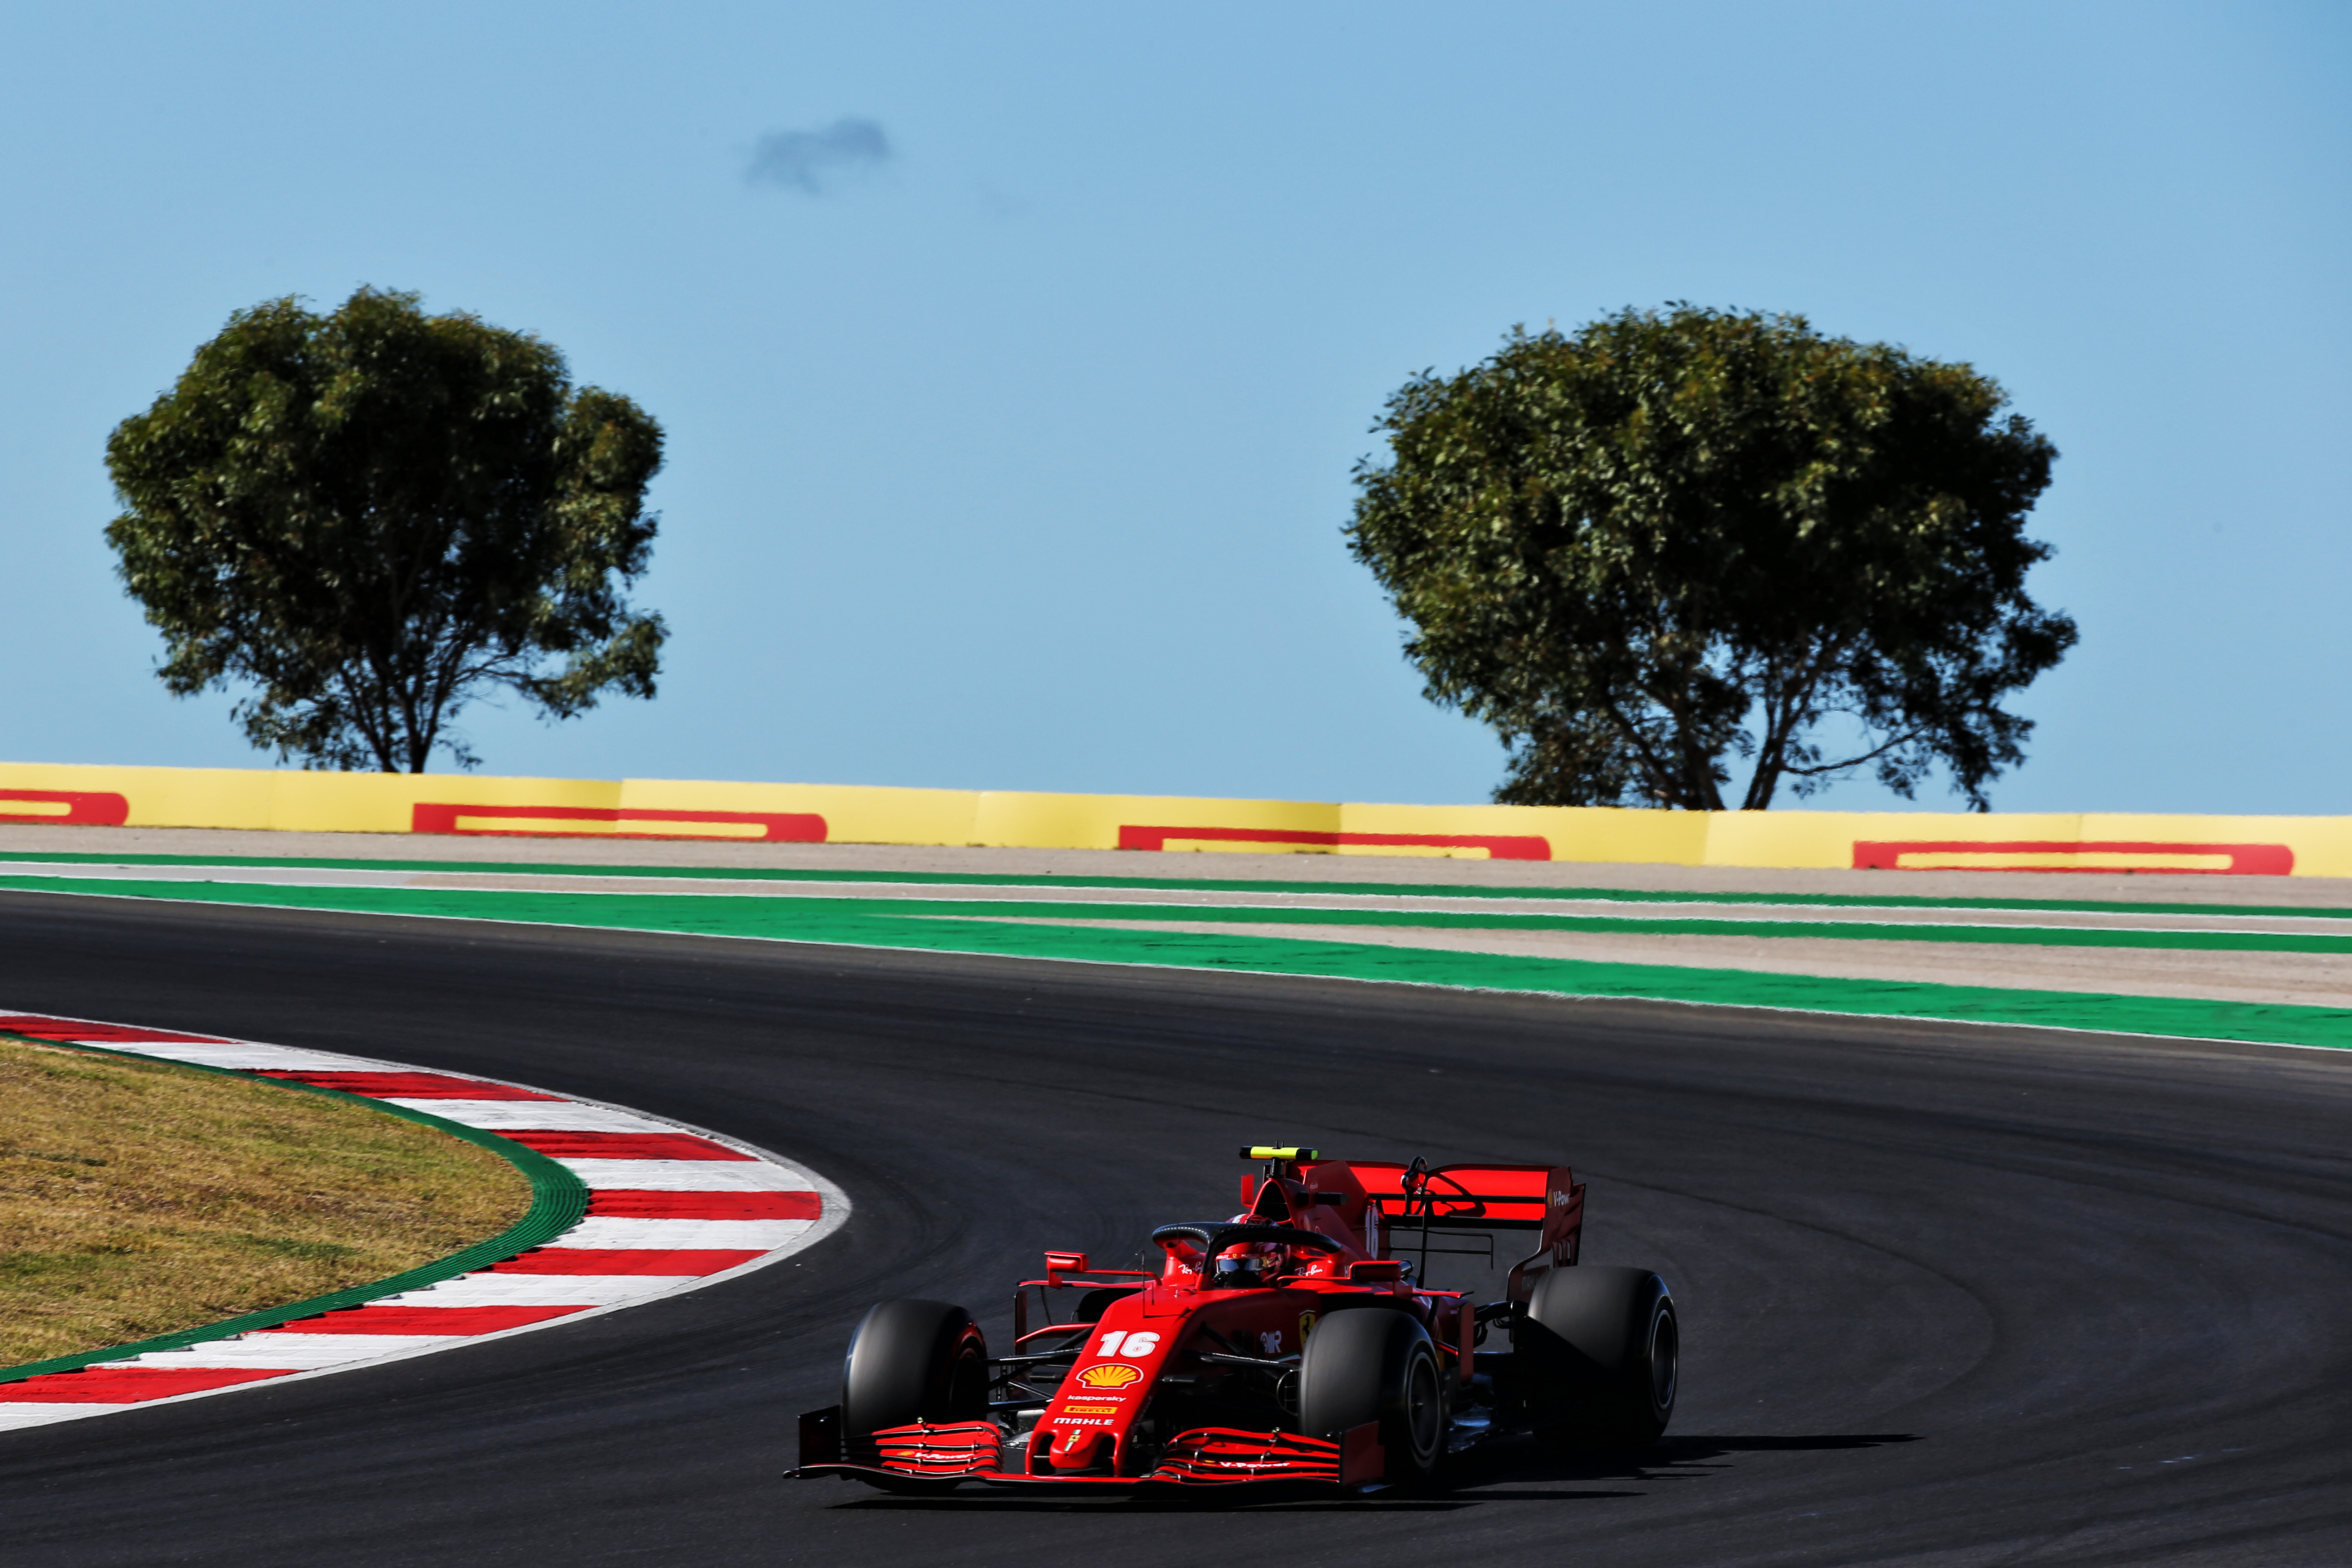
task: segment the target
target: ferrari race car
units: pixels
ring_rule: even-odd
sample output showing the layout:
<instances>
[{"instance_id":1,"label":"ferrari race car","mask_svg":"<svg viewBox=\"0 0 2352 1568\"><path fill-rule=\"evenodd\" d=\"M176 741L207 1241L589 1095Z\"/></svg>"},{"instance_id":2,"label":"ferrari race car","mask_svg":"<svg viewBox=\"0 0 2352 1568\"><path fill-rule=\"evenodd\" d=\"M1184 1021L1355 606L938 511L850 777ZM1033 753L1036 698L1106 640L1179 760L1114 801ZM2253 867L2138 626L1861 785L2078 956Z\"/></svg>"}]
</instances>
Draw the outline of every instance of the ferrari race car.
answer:
<instances>
[{"instance_id":1,"label":"ferrari race car","mask_svg":"<svg viewBox=\"0 0 2352 1568\"><path fill-rule=\"evenodd\" d=\"M1564 1167L1329 1161L1311 1148L1256 1147L1241 1152L1260 1169L1241 1182L1244 1211L1230 1219L1166 1224L1152 1232L1157 1268L1091 1268L1084 1253L1046 1252L1044 1278L1022 1280L1013 1298L1012 1353L992 1357L971 1312L942 1301L898 1299L871 1307L849 1342L839 1405L801 1416L799 1479L837 1475L898 1492L943 1491L962 1482L1098 1490L1279 1481L1364 1489L1423 1482L1447 1453L1508 1431L1555 1440L1647 1446L1665 1429L1676 1397L1677 1324L1666 1285L1648 1269L1578 1265L1584 1190ZM1492 1301L1430 1283L1433 1255L1486 1279ZM1514 1233L1535 1233L1525 1258L1495 1243Z\"/></svg>"}]
</instances>

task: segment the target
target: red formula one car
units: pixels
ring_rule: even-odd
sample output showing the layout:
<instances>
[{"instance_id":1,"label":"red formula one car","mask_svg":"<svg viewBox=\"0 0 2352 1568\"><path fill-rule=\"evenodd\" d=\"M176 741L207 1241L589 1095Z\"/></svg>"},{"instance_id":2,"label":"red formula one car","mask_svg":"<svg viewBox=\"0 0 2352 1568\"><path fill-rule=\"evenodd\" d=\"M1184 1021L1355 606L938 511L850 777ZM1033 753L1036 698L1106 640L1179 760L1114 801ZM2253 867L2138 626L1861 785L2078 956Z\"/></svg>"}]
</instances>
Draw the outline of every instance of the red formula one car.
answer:
<instances>
[{"instance_id":1,"label":"red formula one car","mask_svg":"<svg viewBox=\"0 0 2352 1568\"><path fill-rule=\"evenodd\" d=\"M1259 1147L1243 1151L1261 1170L1242 1182L1245 1211L1231 1219L1160 1226L1157 1270L1091 1269L1084 1253L1046 1253L1045 1278L1022 1281L1014 1296L1013 1353L992 1358L972 1316L960 1306L918 1299L885 1301L868 1310L849 1342L840 1405L801 1416L799 1479L840 1475L895 1491L941 1491L965 1481L1096 1490L1286 1480L1360 1489L1423 1481L1445 1455L1491 1435L1530 1429L1542 1437L1648 1445L1665 1428L1676 1395L1677 1326L1664 1283L1647 1269L1578 1265L1584 1190L1565 1167L1326 1161L1313 1149ZM1433 1254L1500 1287L1497 1300L1429 1284ZM1527 1257L1495 1251L1499 1236L1535 1233Z\"/></svg>"}]
</instances>

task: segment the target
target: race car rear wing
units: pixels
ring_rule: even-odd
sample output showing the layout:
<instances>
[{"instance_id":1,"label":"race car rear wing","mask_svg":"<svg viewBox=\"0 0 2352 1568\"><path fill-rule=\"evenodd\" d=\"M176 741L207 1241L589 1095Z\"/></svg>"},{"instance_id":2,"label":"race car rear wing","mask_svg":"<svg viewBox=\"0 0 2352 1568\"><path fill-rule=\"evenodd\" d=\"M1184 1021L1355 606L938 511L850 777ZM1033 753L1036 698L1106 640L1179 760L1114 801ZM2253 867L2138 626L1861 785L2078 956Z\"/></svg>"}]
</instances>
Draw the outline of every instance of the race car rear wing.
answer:
<instances>
[{"instance_id":1,"label":"race car rear wing","mask_svg":"<svg viewBox=\"0 0 2352 1568\"><path fill-rule=\"evenodd\" d=\"M1417 1251L1450 1250L1428 1246L1431 1233L1520 1231L1538 1232L1538 1247L1513 1269L1515 1295L1528 1268L1574 1264L1580 1245L1584 1190L1566 1166L1459 1164L1432 1167L1418 1159L1410 1164L1370 1161L1320 1162L1301 1167L1301 1178L1312 1189L1328 1174L1335 1185L1360 1186L1366 1195L1368 1218L1375 1220L1382 1240L1413 1238Z\"/></svg>"},{"instance_id":2,"label":"race car rear wing","mask_svg":"<svg viewBox=\"0 0 2352 1568\"><path fill-rule=\"evenodd\" d=\"M1385 1216L1428 1217L1433 1223L1475 1226L1479 1228L1541 1231L1559 1228L1559 1220L1581 1209L1582 1189L1567 1168L1535 1165L1453 1165L1432 1167L1381 1162L1347 1162L1348 1168Z\"/></svg>"}]
</instances>

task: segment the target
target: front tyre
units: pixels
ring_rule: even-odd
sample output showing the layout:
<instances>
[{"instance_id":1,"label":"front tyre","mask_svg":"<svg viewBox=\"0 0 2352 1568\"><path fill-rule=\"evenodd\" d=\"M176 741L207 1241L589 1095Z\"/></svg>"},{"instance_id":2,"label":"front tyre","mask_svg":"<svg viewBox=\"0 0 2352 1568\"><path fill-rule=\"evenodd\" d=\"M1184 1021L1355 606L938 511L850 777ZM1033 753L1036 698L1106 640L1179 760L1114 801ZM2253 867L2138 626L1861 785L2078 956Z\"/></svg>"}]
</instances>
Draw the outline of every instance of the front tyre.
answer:
<instances>
[{"instance_id":1,"label":"front tyre","mask_svg":"<svg viewBox=\"0 0 2352 1568\"><path fill-rule=\"evenodd\" d=\"M1515 1338L1515 1352L1531 1359L1530 1410L1538 1437L1549 1442L1646 1447L1657 1441L1671 1419L1679 1385L1679 1326L1670 1291L1656 1273L1631 1267L1580 1266L1552 1268L1538 1281Z\"/></svg>"},{"instance_id":2,"label":"front tyre","mask_svg":"<svg viewBox=\"0 0 2352 1568\"><path fill-rule=\"evenodd\" d=\"M844 1437L853 1454L870 1444L874 1432L921 1422L935 1424L982 1420L988 1415L988 1356L983 1338L968 1311L957 1305L925 1300L910 1299L881 1302L871 1308L854 1332L845 1363L841 1404ZM956 1482L909 1478L900 1482L862 1478L887 1490L934 1491L950 1489Z\"/></svg>"},{"instance_id":3,"label":"front tyre","mask_svg":"<svg viewBox=\"0 0 2352 1568\"><path fill-rule=\"evenodd\" d=\"M1424 1326L1404 1311L1360 1309L1328 1314L1316 1323L1306 1342L1299 1373L1300 1426L1307 1434L1336 1441L1359 1426L1377 1421L1390 1483L1410 1486L1428 1479L1444 1450L1447 1421L1444 1373Z\"/></svg>"}]
</instances>

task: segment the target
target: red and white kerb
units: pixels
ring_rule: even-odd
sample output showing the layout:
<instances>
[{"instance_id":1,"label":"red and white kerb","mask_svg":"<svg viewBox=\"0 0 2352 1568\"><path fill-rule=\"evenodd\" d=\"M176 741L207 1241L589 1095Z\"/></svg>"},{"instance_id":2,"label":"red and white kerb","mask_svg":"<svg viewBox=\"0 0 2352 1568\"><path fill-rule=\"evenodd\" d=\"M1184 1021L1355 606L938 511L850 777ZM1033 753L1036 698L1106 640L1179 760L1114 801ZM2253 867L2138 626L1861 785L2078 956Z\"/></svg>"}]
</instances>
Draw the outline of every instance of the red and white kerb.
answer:
<instances>
[{"instance_id":1,"label":"red and white kerb","mask_svg":"<svg viewBox=\"0 0 2352 1568\"><path fill-rule=\"evenodd\" d=\"M293 1376L317 1375L468 1344L633 1305L777 1262L836 1229L848 1214L845 1197L824 1179L765 1152L717 1134L607 1105L511 1084L336 1053L82 1020L0 1014L0 1031L293 1080L382 1100L498 1133L559 1161L590 1189L586 1216L549 1242L472 1273L308 1319L68 1372L0 1382L0 1431L103 1414Z\"/></svg>"}]
</instances>

